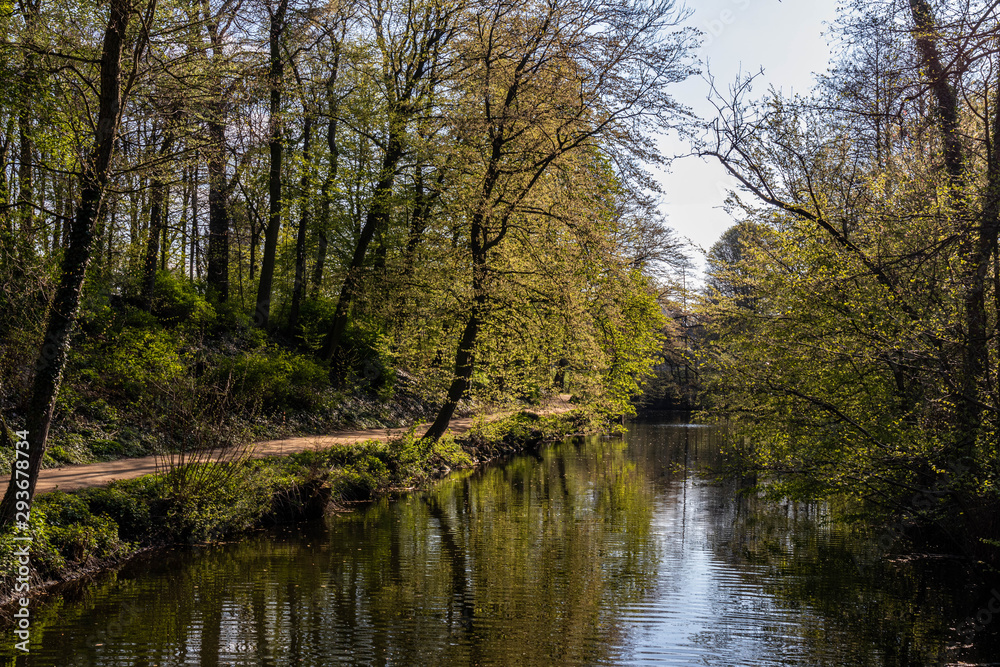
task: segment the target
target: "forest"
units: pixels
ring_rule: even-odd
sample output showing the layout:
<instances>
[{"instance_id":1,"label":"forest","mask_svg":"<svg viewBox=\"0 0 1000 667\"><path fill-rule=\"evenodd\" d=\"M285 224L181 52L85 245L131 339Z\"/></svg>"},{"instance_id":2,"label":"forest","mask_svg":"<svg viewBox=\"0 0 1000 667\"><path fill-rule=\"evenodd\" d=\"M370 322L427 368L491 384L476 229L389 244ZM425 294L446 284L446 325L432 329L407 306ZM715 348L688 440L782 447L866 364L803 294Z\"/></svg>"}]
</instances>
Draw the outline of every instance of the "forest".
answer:
<instances>
[{"instance_id":1,"label":"forest","mask_svg":"<svg viewBox=\"0 0 1000 667\"><path fill-rule=\"evenodd\" d=\"M0 624L24 633L19 650L86 650L93 660L162 662L197 645L207 665L229 652L229 600L250 599L239 631L256 641L259 662L299 664L300 641L355 646L388 643L405 656L418 642L400 629L432 629L429 651L474 651L490 642L550 665L633 655L689 656L705 664L849 664L916 664L996 655L1000 514L1000 3L983 0L840 0L826 31L832 58L807 94L785 94L762 72L716 81L696 8L665 0L0 0L0 479ZM709 222L666 218L663 172L706 160L733 185L724 203L732 225L703 255L679 231ZM787 6L731 2L728 39L763 15L786 19ZM146 645L148 605L135 591L188 605L169 612ZM89 465L133 465L132 476L65 483ZM701 76L715 113L698 118L689 92ZM628 420L653 407L685 410Z\"/></svg>"},{"instance_id":2,"label":"forest","mask_svg":"<svg viewBox=\"0 0 1000 667\"><path fill-rule=\"evenodd\" d=\"M690 12L673 0L112 0L98 4L51 0L1 0L0 17L0 408L4 441L0 462L11 474L0 510L0 525L9 528L32 499L41 468L168 452L214 450L236 443L351 426L430 423L424 437L272 465L266 474L215 478L213 506L239 505L249 485L260 484L243 518L211 519L190 495L206 478L179 473L168 500L190 510L173 535L221 536L288 509L271 504L274 488L396 488L470 460L446 435L453 416L502 406L536 406L555 394L572 396L574 425L546 423L551 435L605 428L633 412L640 393L699 409L726 432L724 471L774 499L833 502L846 515L995 565L1000 554L1000 19L994 2L841 1L830 66L807 96L759 91L759 74L712 84L716 117L699 120L670 91L699 72L698 31L685 25ZM671 163L660 139L671 132L693 140L693 154L716 162L739 184L726 201L734 224L708 252L704 286L691 288L691 249L660 214L655 169ZM52 517L85 515L96 534L149 536L160 492L139 484L124 494L145 498L141 517L117 492L40 501ZM541 438L523 414L474 442ZM316 478L316 466L340 469L340 481ZM77 554L82 536L73 534L58 547Z\"/></svg>"},{"instance_id":3,"label":"forest","mask_svg":"<svg viewBox=\"0 0 1000 667\"><path fill-rule=\"evenodd\" d=\"M553 393L569 393L599 421L625 414L671 330L663 309L670 294L671 268L685 262L682 244L657 215L649 168L662 161L654 136L687 123L688 113L666 90L695 71L692 30L677 27L685 12L670 0L608 1L405 0L109 0L103 3L5 0L0 6L0 330L5 467L12 471L0 518L11 523L18 500L30 499L41 467L141 454L225 439L237 431L266 436L266 424L293 422L296 429L318 431L344 418L345 405L362 395L384 403L405 402L432 422L426 441L440 439L460 404L536 401ZM8 428L25 433L29 456L18 460ZM18 499L17 472L32 480Z\"/></svg>"}]
</instances>

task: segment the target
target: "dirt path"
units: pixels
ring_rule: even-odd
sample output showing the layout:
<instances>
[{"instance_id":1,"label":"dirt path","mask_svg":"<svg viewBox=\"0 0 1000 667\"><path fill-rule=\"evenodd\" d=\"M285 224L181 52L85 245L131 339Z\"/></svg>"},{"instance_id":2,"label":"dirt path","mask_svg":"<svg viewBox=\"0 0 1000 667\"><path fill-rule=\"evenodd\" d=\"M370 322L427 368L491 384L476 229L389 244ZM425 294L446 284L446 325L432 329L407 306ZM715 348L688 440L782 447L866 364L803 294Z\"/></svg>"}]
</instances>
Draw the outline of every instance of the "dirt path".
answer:
<instances>
[{"instance_id":1,"label":"dirt path","mask_svg":"<svg viewBox=\"0 0 1000 667\"><path fill-rule=\"evenodd\" d=\"M105 485L115 480L130 479L162 471L164 457L152 455L144 457L81 465L72 465L58 468L42 469L36 487L36 494L57 490L68 491ZM260 458L325 448L335 445L347 445L370 439L385 441L392 437L406 432L406 428L386 429L338 430L327 435L307 436L259 442L253 448L252 457ZM569 411L573 407L569 402L569 395L562 395L548 403L539 414L555 414ZM474 417L452 419L449 431L455 435L467 432L474 422ZM6 488L9 476L1 476L0 488ZM486 418L490 420L502 417L510 413L497 413ZM422 436L429 424L417 430Z\"/></svg>"}]
</instances>

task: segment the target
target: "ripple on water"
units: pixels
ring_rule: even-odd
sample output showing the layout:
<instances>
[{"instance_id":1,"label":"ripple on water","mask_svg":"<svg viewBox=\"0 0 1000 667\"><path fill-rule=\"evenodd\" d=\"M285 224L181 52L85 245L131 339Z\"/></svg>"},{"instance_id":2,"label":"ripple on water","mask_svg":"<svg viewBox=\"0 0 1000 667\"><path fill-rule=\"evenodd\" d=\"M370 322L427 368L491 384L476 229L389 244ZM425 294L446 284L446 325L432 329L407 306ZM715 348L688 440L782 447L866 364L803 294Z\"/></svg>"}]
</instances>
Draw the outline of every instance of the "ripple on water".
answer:
<instances>
[{"instance_id":1,"label":"ripple on water","mask_svg":"<svg viewBox=\"0 0 1000 667\"><path fill-rule=\"evenodd\" d=\"M394 502L379 502L350 515L261 534L238 543L161 554L36 612L29 665L101 666L262 665L734 665L756 667L794 665L921 665L928 653L954 639L941 629L955 622L941 611L950 605L948 591L880 561L861 574L851 563L852 541L822 521L822 507L766 504L737 496L732 488L708 482L695 471L718 454L713 430L695 425L632 425L627 440L593 439L554 446L539 459L521 458ZM0 657L11 658L10 645L0 646Z\"/></svg>"}]
</instances>

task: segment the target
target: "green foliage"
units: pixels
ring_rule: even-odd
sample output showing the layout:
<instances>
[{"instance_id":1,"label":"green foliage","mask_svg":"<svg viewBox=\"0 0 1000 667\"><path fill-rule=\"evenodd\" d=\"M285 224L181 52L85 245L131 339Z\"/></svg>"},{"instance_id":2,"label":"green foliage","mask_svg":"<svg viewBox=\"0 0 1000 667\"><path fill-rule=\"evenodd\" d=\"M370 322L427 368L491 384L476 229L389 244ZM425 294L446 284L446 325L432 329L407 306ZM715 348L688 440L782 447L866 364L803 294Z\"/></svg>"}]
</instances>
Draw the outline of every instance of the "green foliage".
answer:
<instances>
[{"instance_id":1,"label":"green foliage","mask_svg":"<svg viewBox=\"0 0 1000 667\"><path fill-rule=\"evenodd\" d=\"M306 346L313 351L317 351L321 348L323 340L333 321L337 303L335 299L322 296L305 299L301 305L299 320L299 325L301 329L301 336Z\"/></svg>"},{"instance_id":2,"label":"green foliage","mask_svg":"<svg viewBox=\"0 0 1000 667\"><path fill-rule=\"evenodd\" d=\"M170 538L194 542L204 542L243 532L258 524L270 507L273 487L270 470L256 464L192 463L169 472L163 482L164 486L165 527Z\"/></svg>"},{"instance_id":3,"label":"green foliage","mask_svg":"<svg viewBox=\"0 0 1000 667\"><path fill-rule=\"evenodd\" d=\"M58 553L58 559L50 552L43 554L43 560L36 567L58 568L63 562L79 564L85 564L91 559L102 560L125 557L133 550L133 545L120 539L117 523L107 515L94 514L83 496L76 494L68 494L56 491L37 497L32 512L40 510L46 520L47 543Z\"/></svg>"},{"instance_id":4,"label":"green foliage","mask_svg":"<svg viewBox=\"0 0 1000 667\"><path fill-rule=\"evenodd\" d=\"M157 389L171 386L179 381L186 373L186 366L179 350L177 337L168 331L125 328L106 345L99 358L101 379L106 389L120 396L133 398L156 393Z\"/></svg>"},{"instance_id":5,"label":"green foliage","mask_svg":"<svg viewBox=\"0 0 1000 667\"><path fill-rule=\"evenodd\" d=\"M515 451L564 438L573 433L579 431L580 419L583 415L591 415L591 411L577 411L568 415L541 416L527 411L522 411L500 419L490 420L478 420L464 437L463 441L478 452L488 452L492 455Z\"/></svg>"},{"instance_id":6,"label":"green foliage","mask_svg":"<svg viewBox=\"0 0 1000 667\"><path fill-rule=\"evenodd\" d=\"M160 321L170 326L181 325L199 328L210 326L215 322L217 315L215 309L204 296L200 294L191 282L168 271L158 271L155 280L152 305L150 312Z\"/></svg>"},{"instance_id":7,"label":"green foliage","mask_svg":"<svg viewBox=\"0 0 1000 667\"><path fill-rule=\"evenodd\" d=\"M132 541L148 541L160 528L154 520L156 501L160 494L161 482L155 477L145 477L133 480L115 482L106 487L94 489L84 494L92 514L108 516L117 523L119 534L122 539Z\"/></svg>"},{"instance_id":8,"label":"green foliage","mask_svg":"<svg viewBox=\"0 0 1000 667\"><path fill-rule=\"evenodd\" d=\"M395 378L394 355L388 338L378 324L372 321L354 320L348 324L332 365L333 374L337 377L341 386L350 388L357 393L370 395L381 400L388 400L392 394Z\"/></svg>"},{"instance_id":9,"label":"green foliage","mask_svg":"<svg viewBox=\"0 0 1000 667\"><path fill-rule=\"evenodd\" d=\"M232 357L217 357L211 372L212 381L219 387L227 388L244 406L261 405L265 412L272 413L288 409L309 410L322 405L324 391L329 387L329 376L327 370L312 357L288 351L272 345L259 348L241 353Z\"/></svg>"},{"instance_id":10,"label":"green foliage","mask_svg":"<svg viewBox=\"0 0 1000 667\"><path fill-rule=\"evenodd\" d=\"M35 505L30 513L28 533L32 539L30 551L32 568L44 575L65 568L67 564L58 547L53 545L50 540L51 533L44 509ZM16 552L23 543L15 540L15 536L24 534L9 530L0 534L0 582L10 583L12 588L21 564Z\"/></svg>"},{"instance_id":11,"label":"green foliage","mask_svg":"<svg viewBox=\"0 0 1000 667\"><path fill-rule=\"evenodd\" d=\"M388 487L391 480L389 468L381 458L373 454L363 454L342 468L336 478L335 493L347 500L363 500L371 498L375 493Z\"/></svg>"},{"instance_id":12,"label":"green foliage","mask_svg":"<svg viewBox=\"0 0 1000 667\"><path fill-rule=\"evenodd\" d=\"M606 369L603 375L603 389L598 410L609 416L634 414L633 399L639 394L646 379L652 375L652 367L663 345L662 330L666 322L659 305L648 286L647 279L636 272L629 276L630 287L615 304L617 308L616 317L609 317L606 310L598 319L604 339L604 348L608 356Z\"/></svg>"}]
</instances>

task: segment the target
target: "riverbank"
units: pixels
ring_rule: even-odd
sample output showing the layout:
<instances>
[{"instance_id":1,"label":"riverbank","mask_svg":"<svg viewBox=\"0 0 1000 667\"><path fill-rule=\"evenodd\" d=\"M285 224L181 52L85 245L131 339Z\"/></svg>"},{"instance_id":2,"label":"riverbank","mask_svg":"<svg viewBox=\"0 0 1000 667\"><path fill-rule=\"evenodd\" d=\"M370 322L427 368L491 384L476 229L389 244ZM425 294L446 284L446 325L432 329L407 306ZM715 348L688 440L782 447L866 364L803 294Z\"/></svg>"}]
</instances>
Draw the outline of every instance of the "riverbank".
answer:
<instances>
[{"instance_id":1,"label":"riverbank","mask_svg":"<svg viewBox=\"0 0 1000 667\"><path fill-rule=\"evenodd\" d=\"M452 434L433 444L425 443L413 430L348 444L301 442L302 452L227 460L190 461L163 474L147 475L68 493L60 490L36 496L31 514L30 595L42 595L54 585L120 566L139 553L176 543L205 543L236 537L260 527L318 517L331 509L393 493L425 487L456 469L471 468L560 439L586 428L586 418L576 411L541 414L524 411L492 421L475 421L457 440ZM0 601L8 621L18 566L14 534L0 535Z\"/></svg>"},{"instance_id":2,"label":"riverbank","mask_svg":"<svg viewBox=\"0 0 1000 667\"><path fill-rule=\"evenodd\" d=\"M112 461L47 468L41 470L35 489L36 495L53 491L70 491L103 486L115 481L133 479L149 474L156 474L180 463L183 455L175 453L120 459ZM383 442L403 436L409 432L408 428L397 427L393 428L342 429L321 435L302 436L267 440L255 443L247 448L220 450L204 453L198 458L202 461L226 461L235 457L264 458L359 443L370 440ZM453 419L448 430L456 436L466 433L480 420L492 421L509 415L510 411L493 413L478 417L471 416ZM573 409L569 395L558 395L546 401L536 412L540 415L560 414ZM422 436L428 428L427 424L419 424L414 432L418 436ZM0 479L0 488L6 488L10 475L2 475Z\"/></svg>"}]
</instances>

